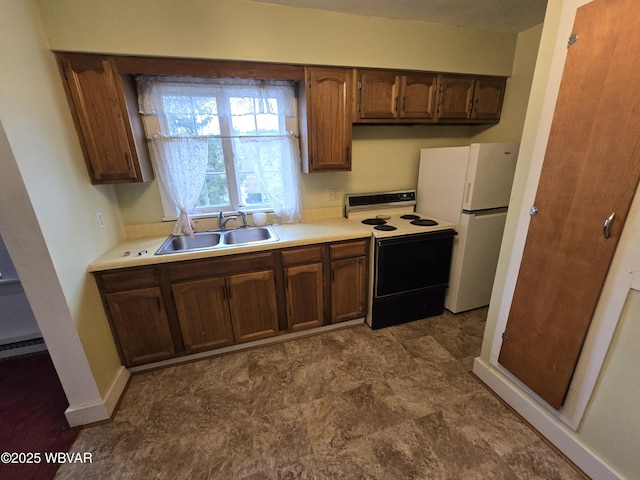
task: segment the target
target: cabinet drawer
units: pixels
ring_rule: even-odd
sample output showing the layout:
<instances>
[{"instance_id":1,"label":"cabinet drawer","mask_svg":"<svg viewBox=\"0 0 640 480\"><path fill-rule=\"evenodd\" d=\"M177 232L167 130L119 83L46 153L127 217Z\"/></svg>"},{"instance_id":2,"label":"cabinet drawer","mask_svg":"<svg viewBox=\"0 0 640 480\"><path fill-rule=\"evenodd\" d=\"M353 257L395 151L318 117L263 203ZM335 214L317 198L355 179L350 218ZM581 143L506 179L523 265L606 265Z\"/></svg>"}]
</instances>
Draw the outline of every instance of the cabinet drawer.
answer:
<instances>
[{"instance_id":1,"label":"cabinet drawer","mask_svg":"<svg viewBox=\"0 0 640 480\"><path fill-rule=\"evenodd\" d=\"M156 286L158 281L155 267L148 267L137 269L128 269L106 272L97 273L96 276L101 284L105 292L110 292L123 291L141 288Z\"/></svg>"},{"instance_id":2,"label":"cabinet drawer","mask_svg":"<svg viewBox=\"0 0 640 480\"><path fill-rule=\"evenodd\" d=\"M169 268L170 281L191 280L203 277L222 276L232 274L248 272L273 267L273 258L271 253L262 253L258 254L241 254L209 259L188 261L171 264Z\"/></svg>"},{"instance_id":3,"label":"cabinet drawer","mask_svg":"<svg viewBox=\"0 0 640 480\"><path fill-rule=\"evenodd\" d=\"M283 266L288 266L298 264L321 262L323 247L322 245L317 245L308 247L298 248L287 250L281 252Z\"/></svg>"},{"instance_id":4,"label":"cabinet drawer","mask_svg":"<svg viewBox=\"0 0 640 480\"><path fill-rule=\"evenodd\" d=\"M330 245L330 253L331 259L335 259L367 255L368 251L368 239L363 239L363 240L334 244Z\"/></svg>"}]
</instances>

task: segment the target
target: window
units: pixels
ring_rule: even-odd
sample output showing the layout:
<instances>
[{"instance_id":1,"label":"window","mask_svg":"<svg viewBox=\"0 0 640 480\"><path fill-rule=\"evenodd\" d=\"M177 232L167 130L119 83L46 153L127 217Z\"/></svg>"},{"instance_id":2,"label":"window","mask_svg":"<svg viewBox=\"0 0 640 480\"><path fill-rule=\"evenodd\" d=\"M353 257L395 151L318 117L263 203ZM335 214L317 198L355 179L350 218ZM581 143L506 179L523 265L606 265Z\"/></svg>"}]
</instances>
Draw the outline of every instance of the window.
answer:
<instances>
[{"instance_id":1,"label":"window","mask_svg":"<svg viewBox=\"0 0 640 480\"><path fill-rule=\"evenodd\" d=\"M300 217L299 170L299 147L296 135L297 126L294 86L289 82L252 81L233 79L199 79L187 77L138 77L141 111L145 116L145 125L151 141L153 159L159 181L164 211L167 218L187 215L203 215L230 210L272 210L286 222L298 221Z\"/></svg>"}]
</instances>

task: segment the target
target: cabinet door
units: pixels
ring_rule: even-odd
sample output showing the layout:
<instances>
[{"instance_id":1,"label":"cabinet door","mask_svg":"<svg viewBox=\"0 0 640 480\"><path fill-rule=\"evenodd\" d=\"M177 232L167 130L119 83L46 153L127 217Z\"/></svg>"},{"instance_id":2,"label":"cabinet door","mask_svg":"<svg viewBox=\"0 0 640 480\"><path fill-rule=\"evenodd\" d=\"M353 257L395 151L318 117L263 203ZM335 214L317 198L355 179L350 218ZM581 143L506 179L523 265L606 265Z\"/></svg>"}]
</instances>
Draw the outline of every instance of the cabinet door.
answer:
<instances>
[{"instance_id":1,"label":"cabinet door","mask_svg":"<svg viewBox=\"0 0 640 480\"><path fill-rule=\"evenodd\" d=\"M162 360L172 357L175 351L167 318L159 287L152 287L113 293L104 295L110 312L112 322L125 365L130 366Z\"/></svg>"},{"instance_id":2,"label":"cabinet door","mask_svg":"<svg viewBox=\"0 0 640 480\"><path fill-rule=\"evenodd\" d=\"M323 269L322 262L293 266L285 268L286 301L288 328L293 331L321 326L323 322L324 310L323 304L324 298Z\"/></svg>"},{"instance_id":3,"label":"cabinet door","mask_svg":"<svg viewBox=\"0 0 640 480\"><path fill-rule=\"evenodd\" d=\"M180 326L186 351L190 353L197 351L217 348L233 344L234 340L231 319L226 294L225 278L212 278L203 280L174 284L172 288Z\"/></svg>"},{"instance_id":4,"label":"cabinet door","mask_svg":"<svg viewBox=\"0 0 640 480\"><path fill-rule=\"evenodd\" d=\"M409 74L401 77L400 92L401 90L399 110L399 117L407 119L435 119L435 109L437 82L437 74Z\"/></svg>"},{"instance_id":5,"label":"cabinet door","mask_svg":"<svg viewBox=\"0 0 640 480\"><path fill-rule=\"evenodd\" d=\"M359 71L358 92L359 98L357 115L359 119L393 119L397 117L398 105L398 95L399 79L394 72L380 71Z\"/></svg>"},{"instance_id":6,"label":"cabinet door","mask_svg":"<svg viewBox=\"0 0 640 480\"><path fill-rule=\"evenodd\" d=\"M506 84L506 79L501 77L478 77L475 82L473 105L472 118L480 120L499 120L501 112Z\"/></svg>"},{"instance_id":7,"label":"cabinet door","mask_svg":"<svg viewBox=\"0 0 640 480\"><path fill-rule=\"evenodd\" d=\"M460 75L441 75L439 79L438 108L438 119L469 119L471 116L474 87L475 81L473 77Z\"/></svg>"},{"instance_id":8,"label":"cabinet door","mask_svg":"<svg viewBox=\"0 0 640 480\"><path fill-rule=\"evenodd\" d=\"M365 316L366 304L366 279L367 265L366 256L357 257L334 260L331 263L331 322L335 323Z\"/></svg>"},{"instance_id":9,"label":"cabinet door","mask_svg":"<svg viewBox=\"0 0 640 480\"><path fill-rule=\"evenodd\" d=\"M226 279L227 284L229 304L232 320L234 335L236 343L244 342L272 336L278 332L278 317L276 301L276 293L274 275L273 271L269 270L231 276Z\"/></svg>"},{"instance_id":10,"label":"cabinet door","mask_svg":"<svg viewBox=\"0 0 640 480\"><path fill-rule=\"evenodd\" d=\"M62 57L62 64L67 83L68 92L73 106L74 116L80 133L88 169L93 183L111 183L143 181L148 180L151 174L146 146L141 147L140 155L136 147L136 139L142 141L144 135L140 118L134 109L134 118L138 124L135 130L130 122L124 85L113 61L108 57L92 55L77 55L67 54ZM132 105L136 99L131 99Z\"/></svg>"},{"instance_id":11,"label":"cabinet door","mask_svg":"<svg viewBox=\"0 0 640 480\"><path fill-rule=\"evenodd\" d=\"M337 171L351 171L352 112L353 86L352 69L311 67L305 69L307 82L306 86L308 153L307 161L303 166L306 172Z\"/></svg>"}]
</instances>

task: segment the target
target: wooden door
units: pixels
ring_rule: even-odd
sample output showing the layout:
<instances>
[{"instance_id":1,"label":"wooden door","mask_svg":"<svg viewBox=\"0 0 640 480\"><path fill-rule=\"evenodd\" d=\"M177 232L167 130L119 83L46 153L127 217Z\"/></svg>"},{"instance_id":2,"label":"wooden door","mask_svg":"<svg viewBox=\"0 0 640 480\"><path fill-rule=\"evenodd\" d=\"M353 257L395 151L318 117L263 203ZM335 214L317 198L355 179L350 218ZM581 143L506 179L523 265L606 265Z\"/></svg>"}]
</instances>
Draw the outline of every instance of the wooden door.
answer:
<instances>
[{"instance_id":1,"label":"wooden door","mask_svg":"<svg viewBox=\"0 0 640 480\"><path fill-rule=\"evenodd\" d=\"M278 332L278 315L276 301L276 294L274 274L271 270L250 273L230 276L226 279L227 283L229 303L235 339L237 343L273 336Z\"/></svg>"},{"instance_id":2,"label":"wooden door","mask_svg":"<svg viewBox=\"0 0 640 480\"><path fill-rule=\"evenodd\" d=\"M398 78L394 72L382 71L361 71L359 75L359 110L358 115L360 119L393 119L397 117L398 87Z\"/></svg>"},{"instance_id":3,"label":"wooden door","mask_svg":"<svg viewBox=\"0 0 640 480\"><path fill-rule=\"evenodd\" d=\"M640 3L635 0L596 0L578 9L574 28L579 40L569 48L548 144L535 201L538 213L532 217L499 359L501 364L557 410L564 401L586 334L640 177L640 83L637 78L640 67L640 30L636 27L640 14ZM615 213L609 237L605 238L603 228L606 218Z\"/></svg>"},{"instance_id":4,"label":"wooden door","mask_svg":"<svg viewBox=\"0 0 640 480\"><path fill-rule=\"evenodd\" d=\"M399 117L410 119L433 119L435 116L435 108L437 81L437 74L408 74L401 77L401 96Z\"/></svg>"},{"instance_id":5,"label":"wooden door","mask_svg":"<svg viewBox=\"0 0 640 480\"><path fill-rule=\"evenodd\" d=\"M352 69L311 67L306 69L307 85L307 107L308 149L309 164L306 168L310 172L333 171L347 171L351 169L352 116L353 102Z\"/></svg>"},{"instance_id":6,"label":"wooden door","mask_svg":"<svg viewBox=\"0 0 640 480\"><path fill-rule=\"evenodd\" d=\"M293 331L322 326L324 316L324 299L323 266L321 262L291 266L285 268L286 301L288 328Z\"/></svg>"},{"instance_id":7,"label":"wooden door","mask_svg":"<svg viewBox=\"0 0 640 480\"><path fill-rule=\"evenodd\" d=\"M188 353L217 348L233 344L234 340L232 325L226 294L225 278L210 278L201 280L180 283L172 285L172 289L180 326L185 347Z\"/></svg>"},{"instance_id":8,"label":"wooden door","mask_svg":"<svg viewBox=\"0 0 640 480\"><path fill-rule=\"evenodd\" d=\"M130 366L162 360L172 357L175 351L171 334L159 287L151 287L127 291L112 293L105 295L116 335L126 366Z\"/></svg>"}]
</instances>

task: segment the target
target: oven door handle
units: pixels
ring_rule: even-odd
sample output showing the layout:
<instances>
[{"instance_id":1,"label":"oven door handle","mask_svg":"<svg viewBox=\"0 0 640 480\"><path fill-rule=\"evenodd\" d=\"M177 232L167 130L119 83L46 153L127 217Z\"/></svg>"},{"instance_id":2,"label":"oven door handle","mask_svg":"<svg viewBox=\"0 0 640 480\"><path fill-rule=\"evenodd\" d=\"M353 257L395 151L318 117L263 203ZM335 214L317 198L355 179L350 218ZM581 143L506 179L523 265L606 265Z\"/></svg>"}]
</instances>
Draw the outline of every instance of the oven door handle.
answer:
<instances>
[{"instance_id":1,"label":"oven door handle","mask_svg":"<svg viewBox=\"0 0 640 480\"><path fill-rule=\"evenodd\" d=\"M417 234L413 234L381 239L376 240L376 245L381 246L392 245L400 243L410 243L423 241L429 239L452 237L457 235L457 231L451 229L437 231Z\"/></svg>"}]
</instances>

